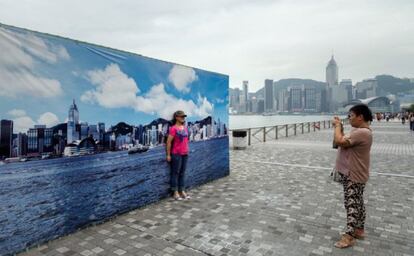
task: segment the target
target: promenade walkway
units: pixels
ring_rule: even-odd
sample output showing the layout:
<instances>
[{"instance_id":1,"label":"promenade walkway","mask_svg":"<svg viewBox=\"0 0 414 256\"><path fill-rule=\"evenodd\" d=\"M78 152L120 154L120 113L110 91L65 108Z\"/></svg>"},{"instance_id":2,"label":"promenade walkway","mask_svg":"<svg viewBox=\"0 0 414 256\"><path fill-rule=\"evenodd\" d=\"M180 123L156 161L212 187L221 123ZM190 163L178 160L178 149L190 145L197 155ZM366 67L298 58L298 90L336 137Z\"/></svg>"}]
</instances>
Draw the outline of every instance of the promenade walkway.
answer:
<instances>
[{"instance_id":1,"label":"promenade walkway","mask_svg":"<svg viewBox=\"0 0 414 256\"><path fill-rule=\"evenodd\" d=\"M366 231L368 237L351 248L340 250L332 246L345 226L345 211L343 207L341 186L331 181L328 176L337 152L332 148L332 130L326 130L255 144L243 151L231 151L231 175L227 177L205 185L191 191L193 200L179 202L168 199L117 217L110 221L78 232L30 250L22 255L154 255L340 255L414 255L414 134L399 123L382 123L373 124L374 141L372 152L372 170L365 196L367 211Z\"/></svg>"}]
</instances>

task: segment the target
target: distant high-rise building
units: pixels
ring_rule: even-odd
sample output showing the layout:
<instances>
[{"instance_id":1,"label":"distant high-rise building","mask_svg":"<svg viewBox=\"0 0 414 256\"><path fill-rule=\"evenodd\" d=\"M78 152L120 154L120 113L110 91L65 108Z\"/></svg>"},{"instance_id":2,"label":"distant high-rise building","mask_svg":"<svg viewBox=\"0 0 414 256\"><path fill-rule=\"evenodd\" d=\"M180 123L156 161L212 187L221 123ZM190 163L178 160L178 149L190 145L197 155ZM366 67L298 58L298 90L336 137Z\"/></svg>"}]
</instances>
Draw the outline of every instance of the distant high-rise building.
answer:
<instances>
[{"instance_id":1,"label":"distant high-rise building","mask_svg":"<svg viewBox=\"0 0 414 256\"><path fill-rule=\"evenodd\" d=\"M68 144L73 142L74 141L79 139L79 134L76 128L79 123L79 113L76 103L75 105L75 100L73 100L73 103L70 107L68 115L67 130L67 142Z\"/></svg>"},{"instance_id":2,"label":"distant high-rise building","mask_svg":"<svg viewBox=\"0 0 414 256\"><path fill-rule=\"evenodd\" d=\"M239 88L235 88L235 89L230 88L230 107L234 108L232 109L237 109L239 107L240 103L241 92Z\"/></svg>"},{"instance_id":3,"label":"distant high-rise building","mask_svg":"<svg viewBox=\"0 0 414 256\"><path fill-rule=\"evenodd\" d=\"M264 100L262 99L257 98L256 96L252 96L251 99L251 112L261 114L264 112L264 107L259 105L262 104L259 102L264 102Z\"/></svg>"},{"instance_id":4,"label":"distant high-rise building","mask_svg":"<svg viewBox=\"0 0 414 256\"><path fill-rule=\"evenodd\" d=\"M331 94L331 89L330 87L326 85L321 90L321 112L330 112L330 102L329 97Z\"/></svg>"},{"instance_id":5,"label":"distant high-rise building","mask_svg":"<svg viewBox=\"0 0 414 256\"><path fill-rule=\"evenodd\" d=\"M316 89L315 96L316 108L317 112L323 112L322 101L322 91L323 90L319 89L317 91Z\"/></svg>"},{"instance_id":6,"label":"distant high-rise building","mask_svg":"<svg viewBox=\"0 0 414 256\"><path fill-rule=\"evenodd\" d=\"M92 136L94 140L100 140L100 137L98 127L97 125L89 125L88 132L88 137L91 137Z\"/></svg>"},{"instance_id":7,"label":"distant high-rise building","mask_svg":"<svg viewBox=\"0 0 414 256\"><path fill-rule=\"evenodd\" d=\"M316 95L316 90L313 88L305 88L304 91L304 111L307 112L317 112Z\"/></svg>"},{"instance_id":8,"label":"distant high-rise building","mask_svg":"<svg viewBox=\"0 0 414 256\"><path fill-rule=\"evenodd\" d=\"M345 103L347 103L352 95L352 80L348 79L343 79L339 85L335 85L331 87L330 88L332 92L332 104L333 110L337 110L339 108Z\"/></svg>"},{"instance_id":9,"label":"distant high-rise building","mask_svg":"<svg viewBox=\"0 0 414 256\"><path fill-rule=\"evenodd\" d=\"M257 112L258 113L263 113L264 111L264 99L258 99L257 105L258 103Z\"/></svg>"},{"instance_id":10,"label":"distant high-rise building","mask_svg":"<svg viewBox=\"0 0 414 256\"><path fill-rule=\"evenodd\" d=\"M346 102L347 102L353 99L353 91L352 93L353 88L352 81L351 79L342 79L339 85L339 87L344 88L344 89L346 92Z\"/></svg>"},{"instance_id":11,"label":"distant high-rise building","mask_svg":"<svg viewBox=\"0 0 414 256\"><path fill-rule=\"evenodd\" d=\"M326 82L329 87L331 87L337 85L338 85L338 67L333 55L332 55L331 59L328 63L326 69Z\"/></svg>"},{"instance_id":12,"label":"distant high-rise building","mask_svg":"<svg viewBox=\"0 0 414 256\"><path fill-rule=\"evenodd\" d=\"M104 141L105 127L105 123L98 123L99 140L99 141L103 142Z\"/></svg>"},{"instance_id":13,"label":"distant high-rise building","mask_svg":"<svg viewBox=\"0 0 414 256\"><path fill-rule=\"evenodd\" d=\"M11 120L1 120L0 123L0 158L6 158L11 157L12 153L13 132L13 121Z\"/></svg>"},{"instance_id":14,"label":"distant high-rise building","mask_svg":"<svg viewBox=\"0 0 414 256\"><path fill-rule=\"evenodd\" d=\"M376 79L367 79L360 82L359 81L356 85L356 91L357 89L356 95L357 93L356 98L359 99L363 99L377 96L377 93L378 83Z\"/></svg>"},{"instance_id":15,"label":"distant high-rise building","mask_svg":"<svg viewBox=\"0 0 414 256\"><path fill-rule=\"evenodd\" d=\"M338 87L338 67L333 55L332 55L331 59L328 63L326 69L326 83L328 87L326 91L326 106L328 111L331 112L336 110L336 104L335 97L341 94Z\"/></svg>"},{"instance_id":16,"label":"distant high-rise building","mask_svg":"<svg viewBox=\"0 0 414 256\"><path fill-rule=\"evenodd\" d=\"M278 95L278 110L282 112L286 112L289 111L289 94L288 90L279 90Z\"/></svg>"},{"instance_id":17,"label":"distant high-rise building","mask_svg":"<svg viewBox=\"0 0 414 256\"><path fill-rule=\"evenodd\" d=\"M269 79L266 79L265 81L264 94L264 102L265 112L274 112L274 99L273 86L273 80Z\"/></svg>"},{"instance_id":18,"label":"distant high-rise building","mask_svg":"<svg viewBox=\"0 0 414 256\"><path fill-rule=\"evenodd\" d=\"M205 136L206 136L205 139L209 138L210 136L211 138L212 126L211 124L207 124L207 128Z\"/></svg>"},{"instance_id":19,"label":"distant high-rise building","mask_svg":"<svg viewBox=\"0 0 414 256\"><path fill-rule=\"evenodd\" d=\"M52 142L53 138L53 129L49 128L48 127L47 129L45 125L35 125L35 127L34 128L30 128L28 132L27 131L28 143L28 154L37 155L39 155L43 153L49 153L53 152L53 146Z\"/></svg>"},{"instance_id":20,"label":"distant high-rise building","mask_svg":"<svg viewBox=\"0 0 414 256\"><path fill-rule=\"evenodd\" d=\"M88 137L88 130L89 126L87 122L82 122L80 125L80 139L82 140Z\"/></svg>"},{"instance_id":21,"label":"distant high-rise building","mask_svg":"<svg viewBox=\"0 0 414 256\"><path fill-rule=\"evenodd\" d=\"M298 87L291 87L290 89L289 87L290 96L289 94L290 100L290 110L294 112L299 112L303 111L303 103L302 96L303 98L302 90L304 88Z\"/></svg>"},{"instance_id":22,"label":"distant high-rise building","mask_svg":"<svg viewBox=\"0 0 414 256\"><path fill-rule=\"evenodd\" d=\"M156 145L157 143L157 127L156 125L152 125L151 128L151 141L152 145Z\"/></svg>"},{"instance_id":23,"label":"distant high-rise building","mask_svg":"<svg viewBox=\"0 0 414 256\"><path fill-rule=\"evenodd\" d=\"M23 133L19 133L17 136L16 141L16 156L19 157L27 155L27 151L28 139L27 135Z\"/></svg>"},{"instance_id":24,"label":"distant high-rise building","mask_svg":"<svg viewBox=\"0 0 414 256\"><path fill-rule=\"evenodd\" d=\"M248 85L248 81L243 81L243 94L244 102L244 106L242 106L244 110L244 112L248 112L249 110L249 102L250 98L249 100Z\"/></svg>"},{"instance_id":25,"label":"distant high-rise building","mask_svg":"<svg viewBox=\"0 0 414 256\"><path fill-rule=\"evenodd\" d=\"M352 88L352 95L351 99L357 99L357 89L356 85L353 85Z\"/></svg>"}]
</instances>

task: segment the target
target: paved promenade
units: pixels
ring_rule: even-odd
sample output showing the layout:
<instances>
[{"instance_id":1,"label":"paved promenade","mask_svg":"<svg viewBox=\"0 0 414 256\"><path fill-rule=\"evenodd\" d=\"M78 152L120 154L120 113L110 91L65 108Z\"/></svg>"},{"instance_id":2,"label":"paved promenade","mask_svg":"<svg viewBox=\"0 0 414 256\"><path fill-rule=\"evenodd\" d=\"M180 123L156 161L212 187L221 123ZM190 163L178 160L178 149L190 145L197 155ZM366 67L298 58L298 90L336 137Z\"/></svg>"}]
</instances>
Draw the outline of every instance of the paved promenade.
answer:
<instances>
[{"instance_id":1,"label":"paved promenade","mask_svg":"<svg viewBox=\"0 0 414 256\"><path fill-rule=\"evenodd\" d=\"M179 202L166 199L158 203L127 213L103 224L88 228L71 235L30 250L22 255L166 255L326 255L414 255L414 133L410 133L407 125L403 126L399 123L375 123L373 127L374 135L371 178L367 186L365 196L367 211L366 240L358 240L355 247L341 250L333 247L334 242L338 239L345 226L345 211L343 206L341 185L331 181L328 176L337 152L332 148L332 130L323 130L253 145L244 151L231 151L231 175L227 177L192 190L192 200Z\"/></svg>"}]
</instances>

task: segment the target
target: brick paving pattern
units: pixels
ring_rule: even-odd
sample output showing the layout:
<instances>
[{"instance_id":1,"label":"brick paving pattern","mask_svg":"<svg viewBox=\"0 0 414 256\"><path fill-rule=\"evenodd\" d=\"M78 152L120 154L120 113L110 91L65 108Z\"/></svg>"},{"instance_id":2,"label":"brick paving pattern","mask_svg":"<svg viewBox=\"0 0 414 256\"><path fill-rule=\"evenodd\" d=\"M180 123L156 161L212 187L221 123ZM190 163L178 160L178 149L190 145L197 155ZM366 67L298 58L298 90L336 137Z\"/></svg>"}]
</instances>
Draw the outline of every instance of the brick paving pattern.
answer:
<instances>
[{"instance_id":1,"label":"brick paving pattern","mask_svg":"<svg viewBox=\"0 0 414 256\"><path fill-rule=\"evenodd\" d=\"M366 188L365 197L367 212L366 230L367 236L365 240L358 240L355 247L341 250L333 247L334 242L338 239L346 224L342 198L342 186L329 180L329 173L334 161L336 152L332 147L332 130L324 130L254 145L243 151L231 151L231 175L192 190L192 201L173 201L169 199L125 214L105 223L81 230L76 233L31 249L20 255L148 255L221 255L367 255L414 255L414 133L410 133L407 126L396 122L384 123L373 124L374 142L372 153L372 175Z\"/></svg>"}]
</instances>

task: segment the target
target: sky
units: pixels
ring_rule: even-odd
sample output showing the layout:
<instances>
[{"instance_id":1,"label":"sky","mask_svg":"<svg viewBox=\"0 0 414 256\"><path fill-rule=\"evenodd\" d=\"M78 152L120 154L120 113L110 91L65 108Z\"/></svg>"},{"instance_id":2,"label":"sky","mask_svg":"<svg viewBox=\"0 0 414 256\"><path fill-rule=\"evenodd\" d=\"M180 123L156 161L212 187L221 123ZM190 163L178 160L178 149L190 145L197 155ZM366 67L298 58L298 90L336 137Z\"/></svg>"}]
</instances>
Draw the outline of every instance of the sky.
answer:
<instances>
[{"instance_id":1,"label":"sky","mask_svg":"<svg viewBox=\"0 0 414 256\"><path fill-rule=\"evenodd\" d=\"M262 0L251 1L245 0L174 0L133 1L127 0L93 0L87 1L73 0L48 1L44 0L0 0L0 22L7 24L59 35L133 52L156 58L229 75L230 87L241 87L243 80L248 80L251 92L264 86L264 79L304 78L325 81L325 67L333 52L339 68L339 79L352 79L354 83L381 74L388 74L400 77L414 78L414 18L414 1L408 0L347 0L317 0L278 1Z\"/></svg>"},{"instance_id":2,"label":"sky","mask_svg":"<svg viewBox=\"0 0 414 256\"><path fill-rule=\"evenodd\" d=\"M13 119L15 132L24 132L36 125L44 125L50 127L67 121L69 108L74 99L79 111L80 121L95 125L102 121L108 126L123 122L133 125L145 125L160 117L171 121L173 112L179 109L184 111L188 116L188 121L196 121L211 116L228 124L227 103L228 76L132 54L98 46L2 25L0 29L0 113L0 119Z\"/></svg>"}]
</instances>

